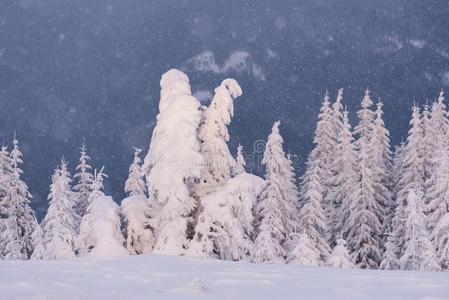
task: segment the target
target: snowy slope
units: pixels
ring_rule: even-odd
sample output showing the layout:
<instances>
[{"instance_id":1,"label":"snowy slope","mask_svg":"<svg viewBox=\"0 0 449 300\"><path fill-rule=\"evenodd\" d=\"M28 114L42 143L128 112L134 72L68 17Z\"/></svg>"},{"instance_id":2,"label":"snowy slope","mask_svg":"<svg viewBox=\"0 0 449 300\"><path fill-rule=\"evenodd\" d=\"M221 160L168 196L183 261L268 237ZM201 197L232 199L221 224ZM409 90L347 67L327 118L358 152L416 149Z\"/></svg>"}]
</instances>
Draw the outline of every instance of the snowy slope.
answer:
<instances>
[{"instance_id":1,"label":"snowy slope","mask_svg":"<svg viewBox=\"0 0 449 300\"><path fill-rule=\"evenodd\" d=\"M181 257L153 256L135 256L117 260L34 261L0 262L0 299L198 299L246 299L336 299L348 300L353 299L423 299L449 299L449 273L426 273L395 271L381 271L349 270L326 268L303 268L295 266L277 265L260 265Z\"/></svg>"}]
</instances>

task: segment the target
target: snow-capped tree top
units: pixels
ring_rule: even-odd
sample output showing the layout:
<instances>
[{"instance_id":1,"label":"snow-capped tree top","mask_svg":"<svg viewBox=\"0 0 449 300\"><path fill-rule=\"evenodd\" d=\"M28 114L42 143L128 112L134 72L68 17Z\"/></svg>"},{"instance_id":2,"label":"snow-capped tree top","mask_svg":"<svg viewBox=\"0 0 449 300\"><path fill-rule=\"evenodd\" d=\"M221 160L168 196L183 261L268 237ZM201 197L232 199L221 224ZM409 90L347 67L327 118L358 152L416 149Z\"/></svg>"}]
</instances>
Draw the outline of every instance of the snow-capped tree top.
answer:
<instances>
[{"instance_id":1,"label":"snow-capped tree top","mask_svg":"<svg viewBox=\"0 0 449 300\"><path fill-rule=\"evenodd\" d=\"M366 88L365 94L362 100L361 105L361 109L357 113L359 120L359 124L354 128L355 132L361 139L358 140L358 147L362 141L368 142L373 128L374 118L374 113L371 109L373 102L370 96L370 91Z\"/></svg>"},{"instance_id":2,"label":"snow-capped tree top","mask_svg":"<svg viewBox=\"0 0 449 300\"><path fill-rule=\"evenodd\" d=\"M143 173L141 163L142 165L142 161L140 157L140 153L142 152L142 149L134 148L135 149L133 162L129 169L129 175L127 180L125 184L125 192L132 196L145 196L145 182L143 178Z\"/></svg>"},{"instance_id":3,"label":"snow-capped tree top","mask_svg":"<svg viewBox=\"0 0 449 300\"><path fill-rule=\"evenodd\" d=\"M344 89L342 87L340 90L339 88L337 95L336 100L332 105L333 117L335 130L335 134L337 137L341 130L343 123L343 112L342 114L343 108L342 101L343 97L343 93Z\"/></svg>"},{"instance_id":4,"label":"snow-capped tree top","mask_svg":"<svg viewBox=\"0 0 449 300\"><path fill-rule=\"evenodd\" d=\"M279 132L280 121L277 121L273 124L271 133L268 137L263 158L261 163L266 166L267 170L267 179L270 179L271 174L276 173L281 173L287 165L285 155L282 147L283 143L283 139Z\"/></svg>"},{"instance_id":5,"label":"snow-capped tree top","mask_svg":"<svg viewBox=\"0 0 449 300\"><path fill-rule=\"evenodd\" d=\"M99 192L103 190L104 186L103 187L103 182L104 178L108 178L108 175L104 173L103 174L104 168L104 166L98 173L96 169L95 172L95 178L92 184L92 191L95 192Z\"/></svg>"},{"instance_id":6,"label":"snow-capped tree top","mask_svg":"<svg viewBox=\"0 0 449 300\"><path fill-rule=\"evenodd\" d=\"M328 92L326 91L320 111L318 118L317 126L315 131L315 135L314 142L319 148L321 148L320 152L323 151L325 152L330 151L335 143L335 134L334 119L332 114L332 110L330 105Z\"/></svg>"},{"instance_id":7,"label":"snow-capped tree top","mask_svg":"<svg viewBox=\"0 0 449 300\"><path fill-rule=\"evenodd\" d=\"M243 147L240 143L237 148L237 153L236 164L234 168L234 175L237 175L242 173L245 172L246 163L245 160L243 152Z\"/></svg>"},{"instance_id":8,"label":"snow-capped tree top","mask_svg":"<svg viewBox=\"0 0 449 300\"><path fill-rule=\"evenodd\" d=\"M76 168L77 173L73 177L78 180L78 184L74 186L74 190L82 194L86 197L86 196L90 191L90 187L92 183L94 178L90 171L93 167L87 162L91 159L87 152L87 146L83 143L80 149L80 154L79 163Z\"/></svg>"},{"instance_id":9,"label":"snow-capped tree top","mask_svg":"<svg viewBox=\"0 0 449 300\"><path fill-rule=\"evenodd\" d=\"M14 133L13 146L13 148L10 154L12 167L13 175L18 178L22 174L22 170L18 166L23 163L22 158L21 160L22 154L19 147L19 143Z\"/></svg>"}]
</instances>

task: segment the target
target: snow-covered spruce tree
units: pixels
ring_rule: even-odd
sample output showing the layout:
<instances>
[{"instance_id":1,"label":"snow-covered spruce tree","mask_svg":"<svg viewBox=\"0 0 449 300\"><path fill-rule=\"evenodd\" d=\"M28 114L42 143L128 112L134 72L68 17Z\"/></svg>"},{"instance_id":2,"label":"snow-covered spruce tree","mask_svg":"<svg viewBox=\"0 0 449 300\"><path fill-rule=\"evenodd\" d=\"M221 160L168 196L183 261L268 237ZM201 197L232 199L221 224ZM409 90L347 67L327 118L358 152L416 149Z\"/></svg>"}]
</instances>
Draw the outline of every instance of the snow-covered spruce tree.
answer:
<instances>
[{"instance_id":1,"label":"snow-covered spruce tree","mask_svg":"<svg viewBox=\"0 0 449 300\"><path fill-rule=\"evenodd\" d=\"M340 106L337 102L334 107L337 112L333 111L330 104L328 93L326 92L318 118L317 126L315 131L314 142L315 146L311 155L317 165L319 180L322 186L322 205L326 214L331 214L332 210L333 210L332 201L328 195L331 188L328 183L328 180L332 175L331 163L334 158L334 152L337 139L337 133L336 133L339 121L339 114ZM341 101L341 96L336 99Z\"/></svg>"},{"instance_id":2,"label":"snow-covered spruce tree","mask_svg":"<svg viewBox=\"0 0 449 300\"><path fill-rule=\"evenodd\" d=\"M79 165L76 168L76 173L73 178L76 180L77 184L74 185L73 189L77 194L77 202L76 208L78 215L82 218L86 210L88 205L88 201L90 194L93 181L92 168L90 164L89 166L90 157L87 153L87 148L85 144L82 144L80 151Z\"/></svg>"},{"instance_id":3,"label":"snow-covered spruce tree","mask_svg":"<svg viewBox=\"0 0 449 300\"><path fill-rule=\"evenodd\" d=\"M192 215L197 204L193 197L193 190L201 175L203 163L197 132L201 117L199 109L200 103L192 96L187 75L175 69L171 69L163 75L160 83L161 87L161 97L159 107L160 112L157 118L157 124L153 132L149 152L145 159L144 168L150 199L152 215L157 216L154 220L155 242L154 252L159 254L178 255L184 253L188 243L187 232L192 221Z\"/></svg>"},{"instance_id":4,"label":"snow-covered spruce tree","mask_svg":"<svg viewBox=\"0 0 449 300\"><path fill-rule=\"evenodd\" d=\"M230 123L234 112L233 100L242 94L241 88L234 79L225 79L215 90L215 94L209 107L204 111L203 120L200 127L198 136L201 143L201 153L204 159L204 168L202 174L200 183L197 189L197 193L200 197L212 191L226 183L231 176L231 173L236 163L228 148L229 135L227 127Z\"/></svg>"},{"instance_id":5,"label":"snow-covered spruce tree","mask_svg":"<svg viewBox=\"0 0 449 300\"><path fill-rule=\"evenodd\" d=\"M297 264L303 266L317 266L321 265L321 260L320 255L313 246L314 242L310 239L308 235L303 233L302 234L294 233L292 234L294 247L292 249L288 254L287 259L287 263L292 264Z\"/></svg>"},{"instance_id":6,"label":"snow-covered spruce tree","mask_svg":"<svg viewBox=\"0 0 449 300\"><path fill-rule=\"evenodd\" d=\"M382 109L383 103L379 101L375 112L376 117L375 117L373 130L370 142L371 144L371 166L374 177L374 195L380 209L377 212L377 216L382 225L382 235L385 231L386 225L385 220L386 207L390 204L392 197L392 167L390 142L388 129L385 126L383 119L383 111Z\"/></svg>"},{"instance_id":7,"label":"snow-covered spruce tree","mask_svg":"<svg viewBox=\"0 0 449 300\"><path fill-rule=\"evenodd\" d=\"M102 169L99 173L95 171L94 180L92 187L92 191L89 198L89 205L81 222L80 233L78 237L79 251L79 256L100 257L117 257L126 256L129 254L127 250L124 246L124 240L120 226L120 209L110 196L106 196L103 191L103 180L106 176Z\"/></svg>"},{"instance_id":8,"label":"snow-covered spruce tree","mask_svg":"<svg viewBox=\"0 0 449 300\"><path fill-rule=\"evenodd\" d=\"M436 250L436 255L439 262L443 270L449 270L449 212L440 218L437 224L433 230L430 237Z\"/></svg>"},{"instance_id":9,"label":"snow-covered spruce tree","mask_svg":"<svg viewBox=\"0 0 449 300\"><path fill-rule=\"evenodd\" d=\"M23 162L18 140L14 136L13 147L8 160L9 164L10 176L7 176L7 180L5 186L4 196L2 199L2 237L3 257L5 260L28 259L34 249L32 238L32 234L35 229L35 216L33 211L29 205L32 197L28 190L27 185L22 181L21 176L23 172L20 166Z\"/></svg>"},{"instance_id":10,"label":"snow-covered spruce tree","mask_svg":"<svg viewBox=\"0 0 449 300\"><path fill-rule=\"evenodd\" d=\"M356 154L353 143L353 137L351 131L351 126L348 119L348 112L344 110L343 125L338 137L338 142L335 148L335 157L331 167L333 171L332 176L328 180L329 185L332 186L332 190L328 195L332 200L332 208L327 217L327 228L326 235L328 243L333 246L338 238L341 237L345 221L349 219L350 209L349 210L350 203L349 198L356 180Z\"/></svg>"},{"instance_id":11,"label":"snow-covered spruce tree","mask_svg":"<svg viewBox=\"0 0 449 300\"><path fill-rule=\"evenodd\" d=\"M332 105L332 115L334 131L334 136L337 137L343 129L343 120L344 116L342 100L343 100L343 93L344 89L342 87L340 90L339 88L337 95L336 100Z\"/></svg>"},{"instance_id":12,"label":"snow-covered spruce tree","mask_svg":"<svg viewBox=\"0 0 449 300\"><path fill-rule=\"evenodd\" d=\"M323 186L319 177L319 166L311 155L308 160L306 172L301 183L302 207L299 214L300 222L299 228L301 235L297 237L296 244L289 256L289 261L306 262L311 265L322 265L330 252L330 249L325 238L326 226L326 219L322 205L323 200L322 195ZM305 246L297 244L307 241L307 247L310 251L303 252ZM296 257L299 255L308 255L308 257Z\"/></svg>"},{"instance_id":13,"label":"snow-covered spruce tree","mask_svg":"<svg viewBox=\"0 0 449 300\"><path fill-rule=\"evenodd\" d=\"M243 172L228 180L223 186L212 192L202 198L202 210L198 217L197 224L195 228L195 235L190 245L186 255L205 257L210 257L228 260L245 260L250 259L253 253L253 245L252 238L254 234L253 225L253 209L257 199L265 185L265 181L262 178Z\"/></svg>"},{"instance_id":14,"label":"snow-covered spruce tree","mask_svg":"<svg viewBox=\"0 0 449 300\"><path fill-rule=\"evenodd\" d=\"M342 239L338 239L335 246L330 255L327 259L326 264L328 266L339 268L352 268L355 266L354 265L351 260L350 256L346 247L346 241Z\"/></svg>"},{"instance_id":15,"label":"snow-covered spruce tree","mask_svg":"<svg viewBox=\"0 0 449 300\"><path fill-rule=\"evenodd\" d=\"M396 248L394 239L394 235L388 232L384 233L385 237L386 235L385 250L383 254L381 263L379 267L379 269L384 270L395 270L399 269L399 263L398 259L396 255Z\"/></svg>"},{"instance_id":16,"label":"snow-covered spruce tree","mask_svg":"<svg viewBox=\"0 0 449 300\"><path fill-rule=\"evenodd\" d=\"M149 218L145 215L148 208L148 202L145 193L145 182L144 180L140 157L141 149L135 149L134 159L129 169L129 175L125 185L125 191L129 196L121 202L121 206L125 219L125 238L128 251L132 254L139 254L150 253L154 246L154 238Z\"/></svg>"},{"instance_id":17,"label":"snow-covered spruce tree","mask_svg":"<svg viewBox=\"0 0 449 300\"><path fill-rule=\"evenodd\" d=\"M373 146L372 141L374 125L374 112L370 109L372 102L369 95L369 91L367 90L361 104L361 110L358 111L359 123L354 129L358 137L355 143L357 151L357 157L356 182L355 182L349 198L350 203L349 208L350 213L347 221L345 222L343 230L343 237L347 240L349 249L352 253L353 263L361 268L369 268L376 269L380 261L381 257L380 243L381 239L382 227L379 216L383 211L382 207L375 197L377 177L373 169L371 160L373 151Z\"/></svg>"},{"instance_id":18,"label":"snow-covered spruce tree","mask_svg":"<svg viewBox=\"0 0 449 300\"><path fill-rule=\"evenodd\" d=\"M45 250L44 259L63 259L76 257L75 251L77 247L76 245L77 233L76 228L79 223L78 216L75 210L76 199L76 195L71 189L71 184L72 180L70 174L67 169L67 164L63 159L60 166L56 169L52 178L52 183L50 187L50 194L48 195L49 205L46 216L42 222L43 240Z\"/></svg>"},{"instance_id":19,"label":"snow-covered spruce tree","mask_svg":"<svg viewBox=\"0 0 449 300\"><path fill-rule=\"evenodd\" d=\"M425 218L423 211L423 206L422 193L420 192L416 193L414 190L410 190L407 199L405 230L405 235L404 252L400 259L400 263L401 269L406 270L429 271L437 271L441 269L437 261L434 248L429 238L429 235L426 229Z\"/></svg>"},{"instance_id":20,"label":"snow-covered spruce tree","mask_svg":"<svg viewBox=\"0 0 449 300\"><path fill-rule=\"evenodd\" d=\"M292 162L286 157L282 146L283 140L279 132L280 122L275 122L272 128L272 131L268 138L262 162L266 169L266 186L260 196L260 200L256 209L256 223L258 226L258 232L255 244L255 252L253 260L256 262L276 262L283 261L286 256L286 250L283 248L289 243L286 243L298 226L297 222L297 195L296 186L292 183L294 180L292 169Z\"/></svg>"},{"instance_id":21,"label":"snow-covered spruce tree","mask_svg":"<svg viewBox=\"0 0 449 300\"><path fill-rule=\"evenodd\" d=\"M237 152L236 163L234 167L232 172L234 176L242 173L245 172L246 162L244 157L243 148L243 147L240 143L237 148Z\"/></svg>"},{"instance_id":22,"label":"snow-covered spruce tree","mask_svg":"<svg viewBox=\"0 0 449 300\"><path fill-rule=\"evenodd\" d=\"M405 145L402 149L400 155L399 169L395 171L398 176L396 180L395 193L395 200L396 204L395 213L392 222L392 234L394 234L395 248L397 257L401 257L403 253L405 230L404 221L406 218L407 197L410 190L420 191L424 190L423 167L421 147L422 132L419 108L415 105L412 110L412 117L410 123L410 127Z\"/></svg>"},{"instance_id":23,"label":"snow-covered spruce tree","mask_svg":"<svg viewBox=\"0 0 449 300\"><path fill-rule=\"evenodd\" d=\"M36 219L35 221L35 228L32 234L32 240L34 249L30 258L32 260L39 260L44 259L45 255L45 247L43 241L43 232L42 228L38 223Z\"/></svg>"},{"instance_id":24,"label":"snow-covered spruce tree","mask_svg":"<svg viewBox=\"0 0 449 300\"><path fill-rule=\"evenodd\" d=\"M445 109L443 94L441 92L438 100L432 105L432 116L430 120L430 125L428 130L431 133L429 137L424 136L423 145L426 146L423 151L423 155L424 161L429 162L423 166L428 166L428 170L425 183L426 191L424 200L425 206L425 213L427 216L427 229L432 232L439 220L449 209L449 143L447 139L449 133L448 126L449 123Z\"/></svg>"}]
</instances>

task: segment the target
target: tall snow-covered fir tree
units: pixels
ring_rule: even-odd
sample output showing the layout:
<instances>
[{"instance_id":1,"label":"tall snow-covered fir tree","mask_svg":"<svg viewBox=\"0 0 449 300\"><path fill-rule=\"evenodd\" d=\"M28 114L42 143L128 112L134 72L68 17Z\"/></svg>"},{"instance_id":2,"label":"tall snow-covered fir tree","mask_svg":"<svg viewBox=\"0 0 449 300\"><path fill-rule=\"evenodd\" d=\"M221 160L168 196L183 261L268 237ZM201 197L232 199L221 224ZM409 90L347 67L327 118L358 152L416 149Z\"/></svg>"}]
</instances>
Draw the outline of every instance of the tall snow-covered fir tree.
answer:
<instances>
[{"instance_id":1,"label":"tall snow-covered fir tree","mask_svg":"<svg viewBox=\"0 0 449 300\"><path fill-rule=\"evenodd\" d=\"M234 99L242 95L242 90L238 83L233 79L225 79L215 90L215 94L209 106L204 111L203 120L200 126L198 136L201 143L201 153L204 159L204 166L200 183L197 189L197 195L202 196L225 184L231 176L231 173L236 163L228 148L229 135L227 127L230 123L234 113Z\"/></svg>"},{"instance_id":2,"label":"tall snow-covered fir tree","mask_svg":"<svg viewBox=\"0 0 449 300\"><path fill-rule=\"evenodd\" d=\"M66 161L62 160L60 166L56 169L52 178L52 183L50 187L50 193L48 197L49 205L46 215L42 223L44 249L44 259L59 259L74 258L77 247L76 243L77 235L77 227L80 221L78 219L79 217L76 212L76 195L71 189L72 179L68 170Z\"/></svg>"},{"instance_id":3,"label":"tall snow-covered fir tree","mask_svg":"<svg viewBox=\"0 0 449 300\"><path fill-rule=\"evenodd\" d=\"M382 226L379 218L379 214L384 213L382 207L376 198L376 183L377 175L373 170L371 158L372 158L373 148L372 140L374 127L374 112L369 108L373 105L367 89L364 98L362 99L361 108L358 112L359 124L354 128L358 138L355 143L357 152L357 157L356 182L355 182L349 198L350 203L349 208L350 213L348 219L345 223L343 230L343 237L347 240L349 249L352 253L353 263L361 268L377 268L381 258L381 240Z\"/></svg>"},{"instance_id":4,"label":"tall snow-covered fir tree","mask_svg":"<svg viewBox=\"0 0 449 300\"><path fill-rule=\"evenodd\" d=\"M420 191L424 190L423 164L421 148L422 132L421 122L419 108L415 105L412 110L412 117L410 121L410 127L405 145L402 147L400 155L395 159L399 159L396 163L398 168L395 172L398 178L396 178L395 191L395 202L396 206L394 216L392 220L392 234L394 234L395 250L397 257L401 257L403 253L405 230L404 221L406 217L407 198L410 190Z\"/></svg>"},{"instance_id":5,"label":"tall snow-covered fir tree","mask_svg":"<svg viewBox=\"0 0 449 300\"><path fill-rule=\"evenodd\" d=\"M154 251L161 254L176 255L183 254L188 245L188 230L193 220L192 215L197 204L193 196L194 188L201 176L203 165L203 158L200 152L200 144L197 133L201 118L200 103L192 96L188 76L177 69L171 69L163 75L160 82L161 88L161 96L156 126L153 133L148 154L145 159L144 168L150 198L152 214L158 217L154 221L155 237L156 241Z\"/></svg>"},{"instance_id":6,"label":"tall snow-covered fir tree","mask_svg":"<svg viewBox=\"0 0 449 300\"><path fill-rule=\"evenodd\" d=\"M416 193L412 188L407 197L406 217L405 226L405 234L404 251L400 259L400 263L401 269L406 270L429 271L438 271L440 268L435 254L435 250L429 238L429 235L426 229L425 218L423 211L423 206L422 193L420 192Z\"/></svg>"},{"instance_id":7,"label":"tall snow-covered fir tree","mask_svg":"<svg viewBox=\"0 0 449 300\"><path fill-rule=\"evenodd\" d=\"M0 224L2 232L0 246L2 246L2 255L5 260L28 259L32 254L34 247L32 235L36 229L36 225L34 213L29 205L32 197L28 190L27 184L20 178L23 172L20 166L23 162L18 140L14 136L13 147L8 159L4 156L8 154L5 147L2 152L2 163L9 163L9 167L2 165L3 171L10 174L3 178L5 180L4 185L5 191L2 200L1 224Z\"/></svg>"},{"instance_id":8,"label":"tall snow-covered fir tree","mask_svg":"<svg viewBox=\"0 0 449 300\"><path fill-rule=\"evenodd\" d=\"M246 163L243 151L243 147L240 143L237 148L237 152L236 163L232 171L233 175L237 175L242 173L245 172L246 164Z\"/></svg>"},{"instance_id":9,"label":"tall snow-covered fir tree","mask_svg":"<svg viewBox=\"0 0 449 300\"><path fill-rule=\"evenodd\" d=\"M299 230L301 234L298 238L292 252L289 256L289 261L306 262L310 265L319 265L323 263L330 252L325 236L326 230L326 217L322 206L323 202L323 186L319 176L320 172L319 164L310 155L307 165L306 172L301 183L301 187L302 205L299 216L300 220ZM303 246L297 244L307 241L309 251L304 251ZM294 257L299 255L307 256L309 257Z\"/></svg>"},{"instance_id":10,"label":"tall snow-covered fir tree","mask_svg":"<svg viewBox=\"0 0 449 300\"><path fill-rule=\"evenodd\" d=\"M343 129L343 123L344 113L342 101L343 99L343 94L344 90L342 87L340 90L339 88L337 95L336 100L332 105L332 115L334 131L334 136L337 137Z\"/></svg>"},{"instance_id":11,"label":"tall snow-covered fir tree","mask_svg":"<svg viewBox=\"0 0 449 300\"><path fill-rule=\"evenodd\" d=\"M280 122L275 122L267 141L262 162L266 169L266 180L267 184L260 196L260 200L256 209L256 222L258 225L258 232L255 244L255 253L253 258L255 262L274 261L281 261L285 259L286 255L286 251L283 247L287 245L291 234L297 229L297 209L298 195L294 181L292 169L292 162L285 155L283 148L283 139L279 132Z\"/></svg>"},{"instance_id":12,"label":"tall snow-covered fir tree","mask_svg":"<svg viewBox=\"0 0 449 300\"><path fill-rule=\"evenodd\" d=\"M125 191L129 196L123 200L121 204L122 211L125 218L125 230L124 230L127 248L131 254L141 254L150 253L154 246L154 237L149 218L146 213L148 209L148 202L145 193L145 181L143 177L142 162L140 158L141 149L135 149L133 162L129 169L129 175L125 185Z\"/></svg>"},{"instance_id":13,"label":"tall snow-covered fir tree","mask_svg":"<svg viewBox=\"0 0 449 300\"><path fill-rule=\"evenodd\" d=\"M350 209L349 210L350 203L349 198L356 180L356 169L357 161L356 154L353 143L353 137L348 117L348 111L344 111L343 122L342 129L338 136L338 142L335 148L335 157L331 167L333 171L332 176L328 178L328 182L332 189L328 195L332 200L331 204L332 210L329 211L327 217L327 228L326 235L328 243L332 246L335 245L337 239L341 237L345 221L349 219Z\"/></svg>"},{"instance_id":14,"label":"tall snow-covered fir tree","mask_svg":"<svg viewBox=\"0 0 449 300\"><path fill-rule=\"evenodd\" d=\"M90 194L93 181L92 167L89 163L90 159L91 159L87 152L87 147L83 143L80 149L80 154L79 163L76 168L76 173L74 176L76 183L72 189L77 193L77 203L76 207L78 215L82 218L86 210L88 205L88 201Z\"/></svg>"}]
</instances>

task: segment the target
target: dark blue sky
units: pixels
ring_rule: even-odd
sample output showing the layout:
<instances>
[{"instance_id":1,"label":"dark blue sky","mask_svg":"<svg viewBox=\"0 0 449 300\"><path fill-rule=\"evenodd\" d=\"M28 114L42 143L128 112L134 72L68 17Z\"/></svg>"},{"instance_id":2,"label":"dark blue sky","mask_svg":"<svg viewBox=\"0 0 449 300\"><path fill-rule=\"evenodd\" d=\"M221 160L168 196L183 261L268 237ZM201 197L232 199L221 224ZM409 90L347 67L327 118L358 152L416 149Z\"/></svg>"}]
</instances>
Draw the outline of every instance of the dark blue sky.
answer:
<instances>
[{"instance_id":1,"label":"dark blue sky","mask_svg":"<svg viewBox=\"0 0 449 300\"><path fill-rule=\"evenodd\" d=\"M78 148L83 140L87 143L95 166L105 165L109 178L107 189L120 201L133 146L147 148L157 112L160 75L171 67L181 68L190 76L193 92L206 103L214 88L226 77L235 77L240 83L245 94L237 100L235 116L230 129L232 152L239 141L251 153L254 140L266 138L273 121L280 119L287 149L300 157L306 157L311 147L312 133L322 97L327 88L334 98L337 88L345 87L345 101L353 116L366 86L370 87L374 98L381 97L385 104L387 126L391 129L393 141L397 143L406 132L411 103L415 100L423 103L426 97L433 99L442 87L449 88L449 5L447 1L391 0L230 1L69 0L0 0L0 137L8 143L16 129L25 157L25 178L35 198L34 205L40 215L45 211L50 175L63 154L74 169L78 155Z\"/></svg>"}]
</instances>

